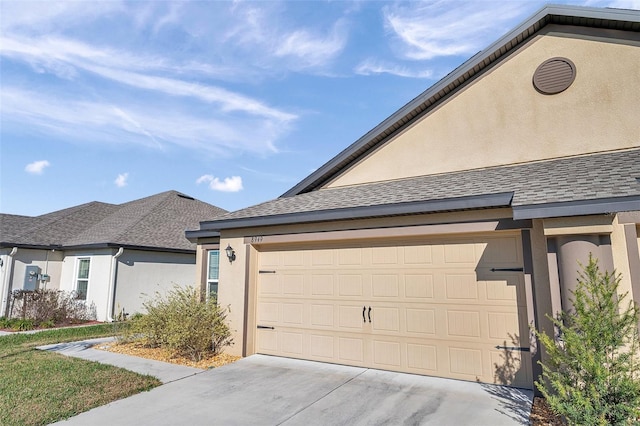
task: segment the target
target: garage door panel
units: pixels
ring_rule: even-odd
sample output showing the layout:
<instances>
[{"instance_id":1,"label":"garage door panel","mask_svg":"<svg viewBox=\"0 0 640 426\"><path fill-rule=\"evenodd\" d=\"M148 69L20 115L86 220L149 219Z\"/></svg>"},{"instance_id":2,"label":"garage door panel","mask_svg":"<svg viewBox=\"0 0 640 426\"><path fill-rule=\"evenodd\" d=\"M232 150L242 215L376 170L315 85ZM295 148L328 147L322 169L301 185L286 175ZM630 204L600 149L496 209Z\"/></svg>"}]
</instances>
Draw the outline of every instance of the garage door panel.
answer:
<instances>
[{"instance_id":1,"label":"garage door panel","mask_svg":"<svg viewBox=\"0 0 640 426\"><path fill-rule=\"evenodd\" d=\"M290 356L296 357L300 357L304 355L303 348L304 334L300 331L296 332L284 332L280 333L281 345L280 351Z\"/></svg>"},{"instance_id":2,"label":"garage door panel","mask_svg":"<svg viewBox=\"0 0 640 426\"><path fill-rule=\"evenodd\" d=\"M335 251L331 249L319 249L311 251L311 265L316 267L321 266L332 266L335 264L334 257Z\"/></svg>"},{"instance_id":3,"label":"garage door panel","mask_svg":"<svg viewBox=\"0 0 640 426\"><path fill-rule=\"evenodd\" d=\"M434 336L436 332L436 324L435 309L421 308L416 307L416 308L405 308L406 322L406 329L407 333L415 333L427 336Z\"/></svg>"},{"instance_id":4,"label":"garage door panel","mask_svg":"<svg viewBox=\"0 0 640 426\"><path fill-rule=\"evenodd\" d=\"M278 332L271 330L259 329L257 333L257 339L258 343L257 348L259 353L277 353L279 348L278 347Z\"/></svg>"},{"instance_id":5,"label":"garage door panel","mask_svg":"<svg viewBox=\"0 0 640 426\"><path fill-rule=\"evenodd\" d=\"M362 275L350 274L348 275L338 275L338 294L341 296L351 296L364 297L364 292L363 279Z\"/></svg>"},{"instance_id":6,"label":"garage door panel","mask_svg":"<svg viewBox=\"0 0 640 426\"><path fill-rule=\"evenodd\" d=\"M437 347L433 345L412 343L407 343L407 366L411 371L419 373L422 371L425 374L433 374L438 371L437 352Z\"/></svg>"},{"instance_id":7,"label":"garage door panel","mask_svg":"<svg viewBox=\"0 0 640 426\"><path fill-rule=\"evenodd\" d=\"M311 283L310 296L331 296L335 294L334 285L334 276L327 274L311 274Z\"/></svg>"},{"instance_id":8,"label":"garage door panel","mask_svg":"<svg viewBox=\"0 0 640 426\"><path fill-rule=\"evenodd\" d=\"M309 311L310 317L310 325L320 327L328 327L333 328L336 326L335 313L335 307L333 303L311 303Z\"/></svg>"},{"instance_id":9,"label":"garage door panel","mask_svg":"<svg viewBox=\"0 0 640 426\"><path fill-rule=\"evenodd\" d=\"M286 275L282 276L282 295L295 295L304 296L304 278L305 278L303 274L298 274L294 275Z\"/></svg>"},{"instance_id":10,"label":"garage door panel","mask_svg":"<svg viewBox=\"0 0 640 426\"><path fill-rule=\"evenodd\" d=\"M387 298L389 297L396 298L400 295L399 286L399 278L397 274L374 274L371 276L372 284L372 297L383 297Z\"/></svg>"},{"instance_id":11,"label":"garage door panel","mask_svg":"<svg viewBox=\"0 0 640 426\"><path fill-rule=\"evenodd\" d=\"M408 246L408 247L402 247L404 262L405 265L416 265L429 266L433 263L432 256L432 250L431 246Z\"/></svg>"},{"instance_id":12,"label":"garage door panel","mask_svg":"<svg viewBox=\"0 0 640 426\"><path fill-rule=\"evenodd\" d=\"M338 310L339 314L338 329L343 329L362 330L364 321L363 318L363 305L339 305Z\"/></svg>"},{"instance_id":13,"label":"garage door panel","mask_svg":"<svg viewBox=\"0 0 640 426\"><path fill-rule=\"evenodd\" d=\"M433 274L417 273L411 273L411 272L404 275L404 294L406 299L434 299Z\"/></svg>"},{"instance_id":14,"label":"garage door panel","mask_svg":"<svg viewBox=\"0 0 640 426\"><path fill-rule=\"evenodd\" d=\"M373 354L372 367L377 368L383 368L401 369L403 366L401 354L401 343L392 341L378 340L374 339L372 342L373 346Z\"/></svg>"},{"instance_id":15,"label":"garage door panel","mask_svg":"<svg viewBox=\"0 0 640 426\"><path fill-rule=\"evenodd\" d=\"M260 296L265 295L281 295L281 277L274 274L263 274L260 278L260 285L258 291Z\"/></svg>"},{"instance_id":16,"label":"garage door panel","mask_svg":"<svg viewBox=\"0 0 640 426\"><path fill-rule=\"evenodd\" d=\"M371 254L371 261L372 265L397 265L399 256L398 249L397 247L373 247Z\"/></svg>"},{"instance_id":17,"label":"garage door panel","mask_svg":"<svg viewBox=\"0 0 640 426\"><path fill-rule=\"evenodd\" d=\"M305 252L301 251L286 251L282 253L282 265L287 266L305 266L305 262L304 258Z\"/></svg>"},{"instance_id":18,"label":"garage door panel","mask_svg":"<svg viewBox=\"0 0 640 426\"><path fill-rule=\"evenodd\" d=\"M362 250L358 248L349 248L345 249L338 249L337 252L338 265L342 265L345 266L350 265L354 265L358 266L362 265Z\"/></svg>"},{"instance_id":19,"label":"garage door panel","mask_svg":"<svg viewBox=\"0 0 640 426\"><path fill-rule=\"evenodd\" d=\"M477 264L476 253L476 248L474 242L468 241L470 242L460 242L452 244L448 244L444 246L444 263L449 264L457 264L455 265L466 264L472 267Z\"/></svg>"},{"instance_id":20,"label":"garage door panel","mask_svg":"<svg viewBox=\"0 0 640 426\"><path fill-rule=\"evenodd\" d=\"M374 310L372 309L373 313L371 314L367 311L367 319L371 316L372 326L372 332L387 332L398 333L400 330L400 309L396 307L378 307Z\"/></svg>"},{"instance_id":21,"label":"garage door panel","mask_svg":"<svg viewBox=\"0 0 640 426\"><path fill-rule=\"evenodd\" d=\"M353 337L338 337L338 360L350 364L353 362L364 363L365 343L363 338Z\"/></svg>"},{"instance_id":22,"label":"garage door panel","mask_svg":"<svg viewBox=\"0 0 640 426\"><path fill-rule=\"evenodd\" d=\"M447 353L449 372L454 377L467 376L467 380L473 380L477 377L484 377L483 370L482 350L475 348L470 348L454 346L450 346Z\"/></svg>"},{"instance_id":23,"label":"garage door panel","mask_svg":"<svg viewBox=\"0 0 640 426\"><path fill-rule=\"evenodd\" d=\"M274 273L258 274L257 324L275 329L258 329L256 347L262 353L460 379L532 387L530 353L521 351L528 343L527 312L519 235L504 236L453 237L403 245L313 249L261 252L257 269Z\"/></svg>"},{"instance_id":24,"label":"garage door panel","mask_svg":"<svg viewBox=\"0 0 640 426\"><path fill-rule=\"evenodd\" d=\"M309 348L311 357L315 359L319 358L329 362L335 361L336 358L334 346L334 341L336 338L332 335L325 335L317 334L312 332L309 336Z\"/></svg>"},{"instance_id":25,"label":"garage door panel","mask_svg":"<svg viewBox=\"0 0 640 426\"><path fill-rule=\"evenodd\" d=\"M479 297L478 286L479 288L480 283L476 281L476 277L475 274L470 274L448 273L445 277L446 299L449 301L456 301L462 299L470 299L476 301Z\"/></svg>"},{"instance_id":26,"label":"garage door panel","mask_svg":"<svg viewBox=\"0 0 640 426\"><path fill-rule=\"evenodd\" d=\"M282 321L285 324L290 325L303 326L303 303L281 303Z\"/></svg>"},{"instance_id":27,"label":"garage door panel","mask_svg":"<svg viewBox=\"0 0 640 426\"><path fill-rule=\"evenodd\" d=\"M447 310L447 337L452 338L468 337L475 338L480 338L480 313L475 311Z\"/></svg>"}]
</instances>

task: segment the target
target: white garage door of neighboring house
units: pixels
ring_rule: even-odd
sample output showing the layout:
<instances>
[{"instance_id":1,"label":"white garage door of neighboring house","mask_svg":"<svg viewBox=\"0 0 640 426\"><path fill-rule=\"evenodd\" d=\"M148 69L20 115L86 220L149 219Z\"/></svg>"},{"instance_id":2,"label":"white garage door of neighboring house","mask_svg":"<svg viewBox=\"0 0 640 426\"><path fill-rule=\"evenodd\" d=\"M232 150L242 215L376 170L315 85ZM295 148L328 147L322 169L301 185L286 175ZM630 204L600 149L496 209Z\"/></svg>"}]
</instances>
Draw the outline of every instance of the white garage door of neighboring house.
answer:
<instances>
[{"instance_id":1,"label":"white garage door of neighboring house","mask_svg":"<svg viewBox=\"0 0 640 426\"><path fill-rule=\"evenodd\" d=\"M404 245L299 248L294 250L262 250L259 254L256 351L260 353L396 371L532 388L532 377L529 344L521 242L519 234L431 239Z\"/></svg>"}]
</instances>

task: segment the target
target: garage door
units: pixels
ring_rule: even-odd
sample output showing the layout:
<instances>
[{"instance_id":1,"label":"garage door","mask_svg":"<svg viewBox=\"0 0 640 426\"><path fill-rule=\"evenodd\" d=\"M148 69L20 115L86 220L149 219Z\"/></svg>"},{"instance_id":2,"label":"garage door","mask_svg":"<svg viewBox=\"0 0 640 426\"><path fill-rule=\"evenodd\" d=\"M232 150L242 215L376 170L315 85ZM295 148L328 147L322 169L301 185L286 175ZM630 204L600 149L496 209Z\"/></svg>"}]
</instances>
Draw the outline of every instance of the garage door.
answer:
<instances>
[{"instance_id":1,"label":"garage door","mask_svg":"<svg viewBox=\"0 0 640 426\"><path fill-rule=\"evenodd\" d=\"M423 241L407 244L332 246L271 250L262 248L259 252L256 348L259 353L396 371L532 388L521 243L519 235L462 237Z\"/></svg>"}]
</instances>

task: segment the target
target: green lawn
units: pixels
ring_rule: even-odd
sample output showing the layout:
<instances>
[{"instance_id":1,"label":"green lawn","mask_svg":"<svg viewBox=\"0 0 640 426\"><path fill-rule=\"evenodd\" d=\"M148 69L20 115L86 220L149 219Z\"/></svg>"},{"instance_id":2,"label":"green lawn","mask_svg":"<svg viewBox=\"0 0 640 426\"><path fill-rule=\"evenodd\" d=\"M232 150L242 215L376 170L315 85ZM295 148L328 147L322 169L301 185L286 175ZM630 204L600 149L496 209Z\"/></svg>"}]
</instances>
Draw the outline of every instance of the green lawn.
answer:
<instances>
[{"instance_id":1,"label":"green lawn","mask_svg":"<svg viewBox=\"0 0 640 426\"><path fill-rule=\"evenodd\" d=\"M62 342L67 342L113 335L113 326L108 324L93 326L45 331L34 334L19 334L0 337L0 425L42 425L64 419L104 404L150 389L161 384L156 378L141 375L123 369L94 362L64 356L50 352L35 350L36 346Z\"/></svg>"}]
</instances>

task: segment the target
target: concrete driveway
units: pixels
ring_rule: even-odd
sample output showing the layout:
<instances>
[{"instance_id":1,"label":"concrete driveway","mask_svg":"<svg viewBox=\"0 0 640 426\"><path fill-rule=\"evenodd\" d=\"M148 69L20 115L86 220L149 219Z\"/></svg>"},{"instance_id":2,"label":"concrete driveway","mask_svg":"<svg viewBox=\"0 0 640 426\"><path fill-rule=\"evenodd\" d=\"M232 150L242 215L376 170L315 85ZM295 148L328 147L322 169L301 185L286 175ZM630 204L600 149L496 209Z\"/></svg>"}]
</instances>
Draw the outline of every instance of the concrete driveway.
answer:
<instances>
[{"instance_id":1,"label":"concrete driveway","mask_svg":"<svg viewBox=\"0 0 640 426\"><path fill-rule=\"evenodd\" d=\"M532 392L517 389L429 377L259 355L254 355L222 368L210 370L169 383L149 391L92 410L57 424L66 425L332 425L505 425L527 424L531 406Z\"/></svg>"}]
</instances>

